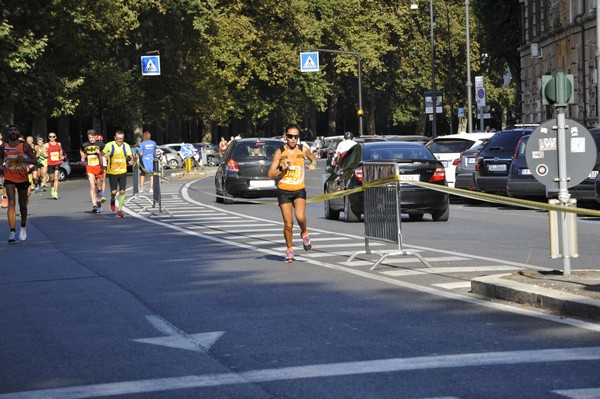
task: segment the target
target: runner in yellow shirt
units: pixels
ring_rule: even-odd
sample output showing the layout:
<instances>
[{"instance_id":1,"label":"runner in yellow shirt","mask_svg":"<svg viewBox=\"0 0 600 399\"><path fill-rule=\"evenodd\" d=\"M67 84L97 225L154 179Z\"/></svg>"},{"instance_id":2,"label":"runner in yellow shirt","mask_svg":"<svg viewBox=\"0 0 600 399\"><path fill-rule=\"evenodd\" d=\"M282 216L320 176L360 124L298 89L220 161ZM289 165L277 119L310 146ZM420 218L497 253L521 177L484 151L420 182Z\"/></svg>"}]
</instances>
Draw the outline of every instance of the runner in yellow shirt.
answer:
<instances>
[{"instance_id":1,"label":"runner in yellow shirt","mask_svg":"<svg viewBox=\"0 0 600 399\"><path fill-rule=\"evenodd\" d=\"M103 155L107 160L107 168L106 173L108 178L111 191L110 208L114 212L116 208L115 202L118 189L118 201L117 216L124 217L122 209L125 195L127 171L127 164L134 165L134 158L132 154L131 147L124 140L125 133L120 129L115 132L114 140L105 145L103 151Z\"/></svg>"}]
</instances>

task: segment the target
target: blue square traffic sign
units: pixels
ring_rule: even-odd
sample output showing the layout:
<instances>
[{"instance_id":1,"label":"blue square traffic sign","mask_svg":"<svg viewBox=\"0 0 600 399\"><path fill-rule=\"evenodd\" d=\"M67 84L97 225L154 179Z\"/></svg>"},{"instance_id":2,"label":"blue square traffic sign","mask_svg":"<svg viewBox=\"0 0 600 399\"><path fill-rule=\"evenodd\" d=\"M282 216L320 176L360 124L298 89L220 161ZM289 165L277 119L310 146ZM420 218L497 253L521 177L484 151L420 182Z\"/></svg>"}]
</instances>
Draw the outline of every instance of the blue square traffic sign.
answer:
<instances>
[{"instance_id":1,"label":"blue square traffic sign","mask_svg":"<svg viewBox=\"0 0 600 399\"><path fill-rule=\"evenodd\" d=\"M308 52L304 53L300 53L300 66L301 72L315 72L319 71L319 59L318 52Z\"/></svg>"},{"instance_id":2,"label":"blue square traffic sign","mask_svg":"<svg viewBox=\"0 0 600 399\"><path fill-rule=\"evenodd\" d=\"M141 56L141 60L142 76L151 76L160 75L160 56L156 55L152 55L150 56Z\"/></svg>"}]
</instances>

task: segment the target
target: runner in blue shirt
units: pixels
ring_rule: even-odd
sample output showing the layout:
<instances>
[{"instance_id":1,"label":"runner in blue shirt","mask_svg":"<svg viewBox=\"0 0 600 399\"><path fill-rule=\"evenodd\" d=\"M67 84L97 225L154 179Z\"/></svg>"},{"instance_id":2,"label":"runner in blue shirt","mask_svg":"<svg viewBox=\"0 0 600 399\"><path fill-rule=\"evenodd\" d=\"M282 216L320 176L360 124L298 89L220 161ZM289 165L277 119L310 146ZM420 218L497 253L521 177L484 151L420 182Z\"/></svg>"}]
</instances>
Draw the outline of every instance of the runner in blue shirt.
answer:
<instances>
[{"instance_id":1,"label":"runner in blue shirt","mask_svg":"<svg viewBox=\"0 0 600 399\"><path fill-rule=\"evenodd\" d=\"M140 192L144 192L144 185L145 175L148 174L150 182L150 188L149 192L152 193L153 191L153 182L152 173L154 173L154 157L157 145L155 141L151 140L151 136L150 132L146 131L143 134L143 140L139 146L139 153L142 163L143 168L140 175Z\"/></svg>"}]
</instances>

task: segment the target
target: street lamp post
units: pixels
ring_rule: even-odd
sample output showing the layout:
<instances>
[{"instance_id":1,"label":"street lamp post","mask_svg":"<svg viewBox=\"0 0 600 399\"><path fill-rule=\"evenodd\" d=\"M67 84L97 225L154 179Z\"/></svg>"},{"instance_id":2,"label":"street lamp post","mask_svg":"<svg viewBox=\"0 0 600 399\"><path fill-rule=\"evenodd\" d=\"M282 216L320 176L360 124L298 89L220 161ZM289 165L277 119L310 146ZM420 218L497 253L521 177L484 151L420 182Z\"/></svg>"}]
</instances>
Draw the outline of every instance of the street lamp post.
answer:
<instances>
[{"instance_id":1,"label":"street lamp post","mask_svg":"<svg viewBox=\"0 0 600 399\"><path fill-rule=\"evenodd\" d=\"M437 125L436 121L437 101L436 97L435 74L435 48L434 25L434 19L433 0L429 0L430 6L430 29L431 51L431 78L432 100L433 109L432 116L432 138L437 137ZM415 0L412 0L411 10L415 10L418 9L418 5Z\"/></svg>"},{"instance_id":2,"label":"street lamp post","mask_svg":"<svg viewBox=\"0 0 600 399\"><path fill-rule=\"evenodd\" d=\"M469 16L469 0L465 0L466 18L466 51L467 81L466 86L467 90L468 106L467 112L468 116L468 121L467 132L473 131L472 108L472 85L471 76L470 53L470 39Z\"/></svg>"}]
</instances>

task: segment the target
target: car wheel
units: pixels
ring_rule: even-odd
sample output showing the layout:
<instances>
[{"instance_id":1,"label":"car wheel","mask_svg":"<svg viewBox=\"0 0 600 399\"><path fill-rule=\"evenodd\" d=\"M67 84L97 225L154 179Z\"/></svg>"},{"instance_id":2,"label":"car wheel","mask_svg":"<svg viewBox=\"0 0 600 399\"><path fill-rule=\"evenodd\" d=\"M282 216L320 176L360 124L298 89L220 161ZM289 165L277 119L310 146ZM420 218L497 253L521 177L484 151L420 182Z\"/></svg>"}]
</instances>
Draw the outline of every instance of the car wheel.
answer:
<instances>
[{"instance_id":1,"label":"car wheel","mask_svg":"<svg viewBox=\"0 0 600 399\"><path fill-rule=\"evenodd\" d=\"M67 172L63 168L59 168L58 173L58 179L59 181L63 181L66 180L67 176Z\"/></svg>"},{"instance_id":2,"label":"car wheel","mask_svg":"<svg viewBox=\"0 0 600 399\"><path fill-rule=\"evenodd\" d=\"M326 219L331 220L339 220L339 217L340 211L338 211L331 209L330 202L329 200L325 200L324 203L324 215Z\"/></svg>"},{"instance_id":3,"label":"car wheel","mask_svg":"<svg viewBox=\"0 0 600 399\"><path fill-rule=\"evenodd\" d=\"M223 203L225 204L229 204L233 203L233 201L234 197L226 191L225 187L223 187L222 195L223 197Z\"/></svg>"},{"instance_id":4,"label":"car wheel","mask_svg":"<svg viewBox=\"0 0 600 399\"><path fill-rule=\"evenodd\" d=\"M224 201L223 196L222 198L222 193L219 192L218 187L216 181L215 183L215 191L217 196L216 197L216 202L219 203L223 203Z\"/></svg>"},{"instance_id":5,"label":"car wheel","mask_svg":"<svg viewBox=\"0 0 600 399\"><path fill-rule=\"evenodd\" d=\"M178 167L179 164L177 160L175 159L170 159L167 163L168 166L173 169Z\"/></svg>"},{"instance_id":6,"label":"car wheel","mask_svg":"<svg viewBox=\"0 0 600 399\"><path fill-rule=\"evenodd\" d=\"M449 217L449 206L447 206L443 209L432 212L432 217L433 221L441 221L443 222L448 221Z\"/></svg>"},{"instance_id":7,"label":"car wheel","mask_svg":"<svg viewBox=\"0 0 600 399\"><path fill-rule=\"evenodd\" d=\"M344 205L345 221L348 222L356 222L360 221L360 215L357 215L352 209L349 198L347 196L345 197L344 198Z\"/></svg>"},{"instance_id":8,"label":"car wheel","mask_svg":"<svg viewBox=\"0 0 600 399\"><path fill-rule=\"evenodd\" d=\"M424 214L422 213L410 213L409 215L409 219L412 221L420 221L424 218Z\"/></svg>"}]
</instances>

